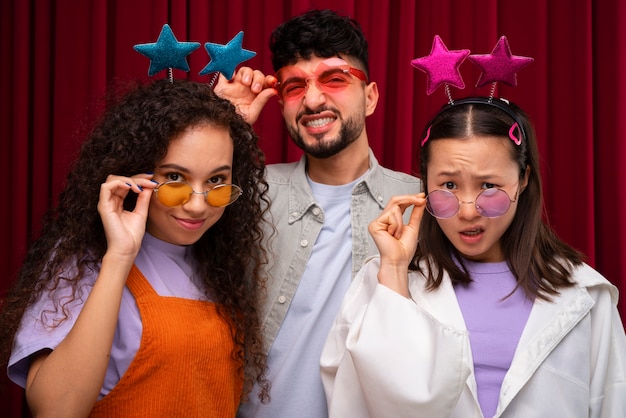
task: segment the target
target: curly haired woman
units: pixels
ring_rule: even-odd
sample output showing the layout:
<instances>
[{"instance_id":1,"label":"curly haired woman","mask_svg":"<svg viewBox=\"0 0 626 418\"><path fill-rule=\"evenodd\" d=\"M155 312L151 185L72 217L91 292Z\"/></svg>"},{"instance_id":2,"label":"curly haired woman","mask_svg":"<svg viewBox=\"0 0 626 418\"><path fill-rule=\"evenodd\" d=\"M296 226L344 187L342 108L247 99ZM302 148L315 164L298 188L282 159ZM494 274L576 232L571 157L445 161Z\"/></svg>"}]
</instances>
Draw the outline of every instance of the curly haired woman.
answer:
<instances>
[{"instance_id":1,"label":"curly haired woman","mask_svg":"<svg viewBox=\"0 0 626 418\"><path fill-rule=\"evenodd\" d=\"M269 390L256 301L264 287L259 268L265 261L261 220L267 207L264 156L258 145L258 137L228 101L218 98L206 83L161 80L134 88L105 113L84 144L55 209L50 214L40 236L31 246L15 285L4 305L0 323L1 358L8 361L9 378L24 387L28 403L34 415L79 416L234 416L240 400L246 398L254 382L261 385L260 399L268 400Z\"/></svg>"}]
</instances>

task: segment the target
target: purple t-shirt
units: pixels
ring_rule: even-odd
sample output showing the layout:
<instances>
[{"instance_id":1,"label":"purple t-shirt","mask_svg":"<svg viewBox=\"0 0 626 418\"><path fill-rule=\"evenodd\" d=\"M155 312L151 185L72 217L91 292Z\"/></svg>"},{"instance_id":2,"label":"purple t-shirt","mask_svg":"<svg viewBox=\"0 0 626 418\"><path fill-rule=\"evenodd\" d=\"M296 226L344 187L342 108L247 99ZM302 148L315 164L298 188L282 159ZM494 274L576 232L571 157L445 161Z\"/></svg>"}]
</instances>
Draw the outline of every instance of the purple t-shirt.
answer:
<instances>
[{"instance_id":1,"label":"purple t-shirt","mask_svg":"<svg viewBox=\"0 0 626 418\"><path fill-rule=\"evenodd\" d=\"M46 309L53 309L51 301L46 294L25 312L9 361L8 378L24 388L29 366L29 356L43 349L55 349L70 331L97 277L98 272L91 272L83 277L82 297L70 306L71 312L70 318L54 328L46 327L41 322L41 312ZM171 296L196 300L207 300L200 288L192 279L193 267L187 256L189 247L174 245L161 241L146 233L135 263L157 293L162 296ZM134 299L128 288L124 288L117 325L111 352L111 357L99 399L110 392L130 365L139 347L142 331L141 319ZM56 298L64 294L70 294L71 288L62 288ZM55 318L49 316L44 319L49 323Z\"/></svg>"},{"instance_id":2,"label":"purple t-shirt","mask_svg":"<svg viewBox=\"0 0 626 418\"><path fill-rule=\"evenodd\" d=\"M474 282L467 285L455 285L455 291L469 334L479 401L484 417L493 417L497 408L502 381L510 366L523 330L534 302L527 298L523 290L517 289L509 298L503 299L512 292L517 283L506 262L492 263L480 263L463 260Z\"/></svg>"}]
</instances>

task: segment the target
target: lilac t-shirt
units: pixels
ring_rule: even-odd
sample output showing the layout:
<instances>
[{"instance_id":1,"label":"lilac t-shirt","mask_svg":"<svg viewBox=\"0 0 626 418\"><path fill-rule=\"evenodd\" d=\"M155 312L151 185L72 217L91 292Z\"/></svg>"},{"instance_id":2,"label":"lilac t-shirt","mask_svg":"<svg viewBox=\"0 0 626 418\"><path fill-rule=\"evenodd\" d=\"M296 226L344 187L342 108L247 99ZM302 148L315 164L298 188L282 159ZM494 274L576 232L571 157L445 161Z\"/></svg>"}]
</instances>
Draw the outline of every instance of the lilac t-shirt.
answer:
<instances>
[{"instance_id":1,"label":"lilac t-shirt","mask_svg":"<svg viewBox=\"0 0 626 418\"><path fill-rule=\"evenodd\" d=\"M478 394L478 399L484 417L493 417L497 408L502 381L510 366L523 330L534 302L527 298L523 290L518 289L510 296L503 300L515 287L517 283L506 262L492 263L481 263L464 260L473 282L468 285L455 284L455 293L462 312L469 335Z\"/></svg>"},{"instance_id":2,"label":"lilac t-shirt","mask_svg":"<svg viewBox=\"0 0 626 418\"><path fill-rule=\"evenodd\" d=\"M25 312L9 361L8 378L24 388L29 366L29 356L43 349L55 349L70 331L97 277L98 272L91 272L83 277L82 297L70 306L70 318L54 328L46 327L41 322L41 312L46 309L52 309L52 304L46 294ZM196 300L207 300L200 288L192 279L193 268L188 257L188 247L169 244L146 233L135 263L157 293L162 296L171 296ZM117 326L111 352L111 356L99 400L110 392L127 369L139 347L142 331L141 319L134 298L128 289L124 287ZM62 288L57 299L63 294L70 294L71 288ZM47 316L45 322L50 323L54 318Z\"/></svg>"}]
</instances>

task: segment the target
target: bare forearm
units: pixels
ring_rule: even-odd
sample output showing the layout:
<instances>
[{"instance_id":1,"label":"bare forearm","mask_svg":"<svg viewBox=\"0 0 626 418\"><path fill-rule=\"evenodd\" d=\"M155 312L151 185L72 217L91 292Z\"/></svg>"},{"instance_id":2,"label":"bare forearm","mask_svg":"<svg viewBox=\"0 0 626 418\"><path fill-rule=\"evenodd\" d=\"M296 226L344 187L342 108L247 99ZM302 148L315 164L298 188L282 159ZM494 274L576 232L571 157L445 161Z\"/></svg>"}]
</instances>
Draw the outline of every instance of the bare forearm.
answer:
<instances>
[{"instance_id":1,"label":"bare forearm","mask_svg":"<svg viewBox=\"0 0 626 418\"><path fill-rule=\"evenodd\" d=\"M98 278L73 327L66 337L53 352L32 364L27 381L26 394L29 405L36 416L86 416L95 404L104 380L118 318L123 288L132 263L130 259L105 255Z\"/></svg>"}]
</instances>

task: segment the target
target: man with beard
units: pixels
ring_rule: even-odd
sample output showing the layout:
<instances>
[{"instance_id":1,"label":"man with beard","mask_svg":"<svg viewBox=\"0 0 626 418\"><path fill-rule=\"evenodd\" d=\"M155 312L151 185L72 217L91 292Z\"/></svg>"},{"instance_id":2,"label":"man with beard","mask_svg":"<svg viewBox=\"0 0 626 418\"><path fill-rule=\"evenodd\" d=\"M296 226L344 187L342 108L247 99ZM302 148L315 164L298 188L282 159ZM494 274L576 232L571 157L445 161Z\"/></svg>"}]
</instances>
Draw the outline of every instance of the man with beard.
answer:
<instances>
[{"instance_id":1,"label":"man with beard","mask_svg":"<svg viewBox=\"0 0 626 418\"><path fill-rule=\"evenodd\" d=\"M376 82L369 81L367 42L357 22L327 10L309 12L291 19L274 30L270 42L275 78L247 68L240 69L232 83L219 83L215 92L231 99L250 123L254 122L260 110L271 96L278 95L287 129L292 139L305 152L299 162L267 166L267 179L271 201L271 222L278 234L271 240L266 302L262 309L268 356L271 403L263 406L253 393L249 402L240 405L238 417L326 417L327 409L319 368L320 355L329 330L351 281L367 257L379 253L368 232L368 224L380 214L390 197L399 194L415 194L421 192L421 183L417 178L381 167L369 146L364 120L375 111L379 96ZM251 97L248 103L232 92L233 86L246 86Z\"/></svg>"}]
</instances>

